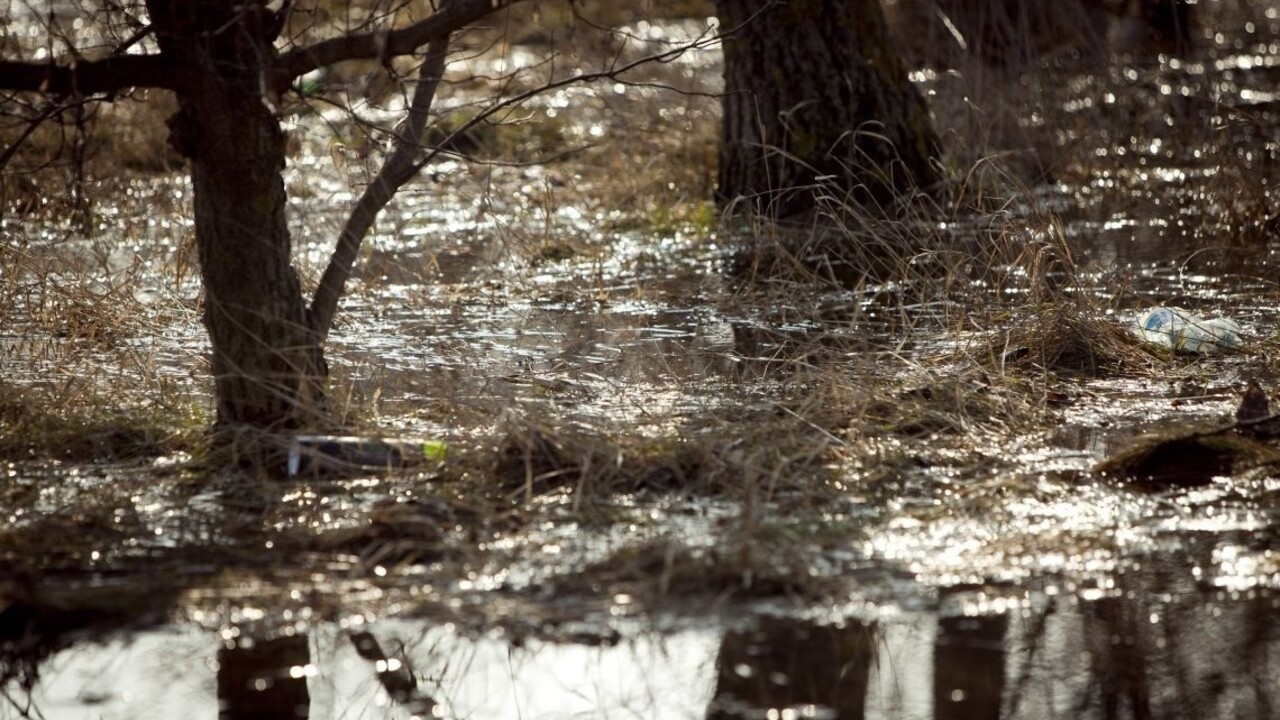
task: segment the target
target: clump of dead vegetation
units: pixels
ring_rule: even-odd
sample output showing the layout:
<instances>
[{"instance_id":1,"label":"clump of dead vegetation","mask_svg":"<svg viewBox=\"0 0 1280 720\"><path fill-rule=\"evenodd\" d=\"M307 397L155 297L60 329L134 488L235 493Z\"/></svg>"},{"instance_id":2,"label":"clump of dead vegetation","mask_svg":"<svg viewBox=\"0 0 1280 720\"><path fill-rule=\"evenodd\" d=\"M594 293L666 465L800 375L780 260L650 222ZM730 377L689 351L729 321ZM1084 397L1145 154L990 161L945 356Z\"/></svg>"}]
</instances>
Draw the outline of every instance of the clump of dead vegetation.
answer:
<instances>
[{"instance_id":1,"label":"clump of dead vegetation","mask_svg":"<svg viewBox=\"0 0 1280 720\"><path fill-rule=\"evenodd\" d=\"M198 394L191 394L183 380L162 372L156 356L146 349L153 333L163 333L166 316L186 313L157 310L139 298L139 290L150 281L139 260L115 269L91 253L61 250L53 243L29 243L21 233L22 243L0 249L0 265L7 281L0 289L0 313L6 331L0 335L0 366L7 377L0 385L0 456L13 460L107 461L154 457L194 447L208 418Z\"/></svg>"},{"instance_id":2,"label":"clump of dead vegetation","mask_svg":"<svg viewBox=\"0 0 1280 720\"><path fill-rule=\"evenodd\" d=\"M1102 476L1133 482L1141 486L1159 489L1207 485L1213 478L1241 473L1251 468L1276 465L1280 460L1280 451L1271 444L1221 427L1193 427L1144 436L1135 440L1130 447L1108 458L1096 466L1095 471Z\"/></svg>"},{"instance_id":3,"label":"clump of dead vegetation","mask_svg":"<svg viewBox=\"0 0 1280 720\"><path fill-rule=\"evenodd\" d=\"M765 597L788 597L799 600L837 596L847 592L848 581L815 573L812 555L798 538L787 539L761 531L754 537L741 537L720 546L691 547L674 539L666 538L625 546L605 559L556 582L556 591L570 595L625 595L649 607L655 607L667 600L709 596L723 602Z\"/></svg>"},{"instance_id":4,"label":"clump of dead vegetation","mask_svg":"<svg viewBox=\"0 0 1280 720\"><path fill-rule=\"evenodd\" d=\"M151 458L197 449L206 430L207 417L196 407L187 407L185 416L179 408L165 408L152 404L133 406L121 403L118 396L103 397L73 386L42 391L0 382L0 458L15 461L35 461L105 462Z\"/></svg>"},{"instance_id":5,"label":"clump of dead vegetation","mask_svg":"<svg viewBox=\"0 0 1280 720\"><path fill-rule=\"evenodd\" d=\"M1068 301L1034 308L1009 318L1010 329L994 333L995 337L978 347L974 354L979 362L994 371L1015 370L1025 372L1061 374L1089 377L1145 373L1170 357L1170 352L1144 342L1113 317L1103 315L1097 306L1091 307Z\"/></svg>"},{"instance_id":6,"label":"clump of dead vegetation","mask_svg":"<svg viewBox=\"0 0 1280 720\"><path fill-rule=\"evenodd\" d=\"M780 408L728 417L702 416L681 434L652 437L624 431L606 434L529 420L515 421L502 438L491 466L483 473L512 497L527 499L553 491L572 491L576 503L598 502L622 493L674 493L679 495L743 497L746 492L757 492L766 497L799 490L810 491L822 486L837 439L800 415Z\"/></svg>"},{"instance_id":7,"label":"clump of dead vegetation","mask_svg":"<svg viewBox=\"0 0 1280 720\"><path fill-rule=\"evenodd\" d=\"M1276 415L1272 413L1267 392L1255 377L1248 382L1232 422L1212 426L1201 424L1184 425L1149 433L1135 440L1126 448L1099 463L1095 469L1101 475L1129 480L1141 486L1162 488L1205 485L1218 476L1237 475L1263 469L1272 469L1280 464L1280 450L1274 445L1280 431Z\"/></svg>"}]
</instances>

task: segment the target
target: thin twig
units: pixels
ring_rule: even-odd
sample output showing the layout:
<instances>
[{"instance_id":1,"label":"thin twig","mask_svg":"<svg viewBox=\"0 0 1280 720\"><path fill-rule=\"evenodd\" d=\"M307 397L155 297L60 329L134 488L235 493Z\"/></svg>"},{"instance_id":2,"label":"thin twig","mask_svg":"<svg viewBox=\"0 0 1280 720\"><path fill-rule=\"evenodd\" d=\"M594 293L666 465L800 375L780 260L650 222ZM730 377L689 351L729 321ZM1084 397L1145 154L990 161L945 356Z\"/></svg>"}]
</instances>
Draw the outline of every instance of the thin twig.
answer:
<instances>
[{"instance_id":1,"label":"thin twig","mask_svg":"<svg viewBox=\"0 0 1280 720\"><path fill-rule=\"evenodd\" d=\"M310 308L311 320L319 341L323 342L331 329L338 302L353 268L362 240L374 223L380 211L417 171L414 161L422 145L422 138L436 90L443 75L449 40L448 35L429 43L403 129L393 140L393 152L361 196L340 233L335 250L317 288ZM447 1L441 11L449 6Z\"/></svg>"},{"instance_id":2,"label":"thin twig","mask_svg":"<svg viewBox=\"0 0 1280 720\"><path fill-rule=\"evenodd\" d=\"M582 73L553 81L494 103L463 123L437 144L420 161L413 161L422 149L421 141L426 117L442 74L448 39L436 41L429 46L404 132L396 136L392 154L365 190L340 234L337 245L317 289L310 308L311 320L319 341L323 342L330 331L343 288L350 276L363 239L371 228L378 214L400 188L468 131L503 110L520 104L535 96L569 85L617 78L623 74L645 64L668 61L687 51L717 42L720 37L709 30L686 44L642 57L629 63L598 72Z\"/></svg>"},{"instance_id":3,"label":"thin twig","mask_svg":"<svg viewBox=\"0 0 1280 720\"><path fill-rule=\"evenodd\" d=\"M6 167L18 150L38 127L55 114L61 111L65 106L59 103L52 103L37 117L32 119L19 137L13 141L0 157L0 169Z\"/></svg>"},{"instance_id":4,"label":"thin twig","mask_svg":"<svg viewBox=\"0 0 1280 720\"><path fill-rule=\"evenodd\" d=\"M520 104L536 96L552 90L578 83L587 83L602 80L617 80L619 76L642 65L671 59L690 50L700 48L719 41L720 34L712 35L704 33L688 43L679 47L648 55L621 66L595 72L576 74L572 76L553 81L494 103L463 123L442 140L414 167L413 172L417 172L430 163L457 139L479 124L485 121L500 111Z\"/></svg>"}]
</instances>

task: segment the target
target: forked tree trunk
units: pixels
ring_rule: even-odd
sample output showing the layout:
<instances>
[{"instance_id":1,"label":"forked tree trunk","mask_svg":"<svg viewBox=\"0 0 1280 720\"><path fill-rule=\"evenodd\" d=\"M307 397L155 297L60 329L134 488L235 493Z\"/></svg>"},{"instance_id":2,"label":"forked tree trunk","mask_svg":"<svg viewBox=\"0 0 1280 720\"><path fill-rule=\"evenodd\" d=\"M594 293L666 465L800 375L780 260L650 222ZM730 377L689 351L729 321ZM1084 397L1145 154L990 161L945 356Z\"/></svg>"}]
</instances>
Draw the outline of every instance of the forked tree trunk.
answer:
<instances>
[{"instance_id":1,"label":"forked tree trunk","mask_svg":"<svg viewBox=\"0 0 1280 720\"><path fill-rule=\"evenodd\" d=\"M285 430L315 425L322 418L325 369L320 344L309 320L298 277L291 260L291 241L286 222L286 197L282 174L285 163L285 136L264 95L264 70L274 51L272 17L262 4L247 3L151 0L149 7L162 51L183 67L185 83L177 91L181 111L170 121L171 142L191 160L198 251L205 294L203 318L212 343L218 425L225 429L245 426L270 430Z\"/></svg>"},{"instance_id":2,"label":"forked tree trunk","mask_svg":"<svg viewBox=\"0 0 1280 720\"><path fill-rule=\"evenodd\" d=\"M723 207L747 201L750 210L784 217L813 207L815 183L834 184L840 191L862 189L878 200L915 187L928 187L936 183L939 144L923 100L910 81L891 43L881 4L876 0L811 0L783 2L764 0L715 0L721 28L731 34L724 40L725 88L718 199Z\"/></svg>"}]
</instances>

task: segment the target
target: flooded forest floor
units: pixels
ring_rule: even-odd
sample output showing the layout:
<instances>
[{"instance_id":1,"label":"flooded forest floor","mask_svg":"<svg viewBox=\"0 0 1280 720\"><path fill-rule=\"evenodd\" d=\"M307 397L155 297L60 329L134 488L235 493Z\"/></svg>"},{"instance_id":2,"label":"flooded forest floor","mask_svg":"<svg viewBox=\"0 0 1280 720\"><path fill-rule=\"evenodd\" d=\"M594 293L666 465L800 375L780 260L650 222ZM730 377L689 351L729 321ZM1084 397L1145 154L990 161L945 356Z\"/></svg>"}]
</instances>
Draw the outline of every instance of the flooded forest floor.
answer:
<instances>
[{"instance_id":1,"label":"flooded forest floor","mask_svg":"<svg viewBox=\"0 0 1280 720\"><path fill-rule=\"evenodd\" d=\"M1099 465L1159 434L1213 433L1232 423L1250 381L1272 396L1280 378L1280 194L1280 17L1247 2L1209 2L1191 55L1117 55L1093 64L1051 53L1023 68L968 64L915 71L949 151L950 189L883 209L849 205L834 189L824 214L803 228L722 218L713 206L721 63L715 44L614 79L544 93L466 134L399 196L366 243L328 350L333 401L354 433L431 447L421 465L361 474L304 471L284 482L210 468L203 452L211 390L187 176L163 147L165 97L118 103L90 119L86 176L64 166L4 177L0 263L0 717L188 717L246 704L307 704L311 717L1027 717L1274 717L1280 702L1280 446L1261 436L1227 451L1177 445L1148 465ZM346 212L378 166L381 135L403 108L401 89L378 71L341 77L353 107L301 102L289 111L291 224L304 282L315 285ZM647 54L707 31L701 16L463 40L438 104L438 139L492 102L561 72ZM1240 324L1242 348L1205 356L1144 345L1129 329L1141 310L1163 304Z\"/></svg>"}]
</instances>

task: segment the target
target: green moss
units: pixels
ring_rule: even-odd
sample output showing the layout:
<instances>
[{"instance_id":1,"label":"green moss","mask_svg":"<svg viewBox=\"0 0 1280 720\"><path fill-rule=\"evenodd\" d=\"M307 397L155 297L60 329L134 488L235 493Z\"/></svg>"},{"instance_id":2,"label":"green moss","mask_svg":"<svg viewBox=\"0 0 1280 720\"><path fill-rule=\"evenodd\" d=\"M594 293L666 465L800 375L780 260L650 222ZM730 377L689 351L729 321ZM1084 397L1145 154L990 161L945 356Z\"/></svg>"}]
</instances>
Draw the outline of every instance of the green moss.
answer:
<instances>
[{"instance_id":1,"label":"green moss","mask_svg":"<svg viewBox=\"0 0 1280 720\"><path fill-rule=\"evenodd\" d=\"M720 216L713 202L706 200L676 203L672 205L660 204L655 207L649 218L647 229L660 233L669 233L679 231L690 232L699 235L708 234L718 226Z\"/></svg>"}]
</instances>

